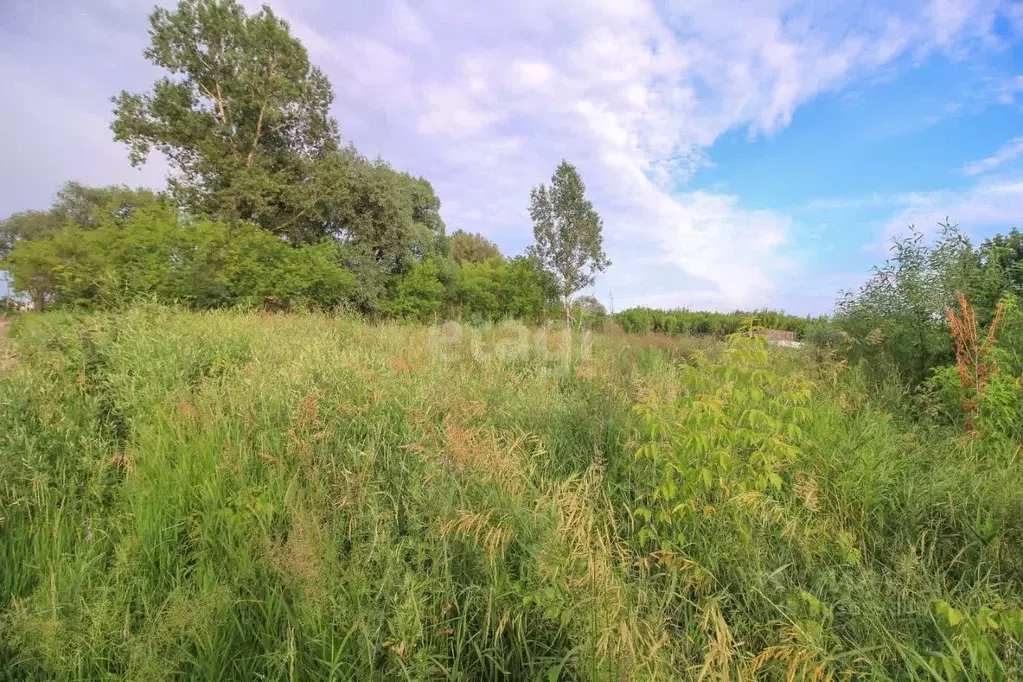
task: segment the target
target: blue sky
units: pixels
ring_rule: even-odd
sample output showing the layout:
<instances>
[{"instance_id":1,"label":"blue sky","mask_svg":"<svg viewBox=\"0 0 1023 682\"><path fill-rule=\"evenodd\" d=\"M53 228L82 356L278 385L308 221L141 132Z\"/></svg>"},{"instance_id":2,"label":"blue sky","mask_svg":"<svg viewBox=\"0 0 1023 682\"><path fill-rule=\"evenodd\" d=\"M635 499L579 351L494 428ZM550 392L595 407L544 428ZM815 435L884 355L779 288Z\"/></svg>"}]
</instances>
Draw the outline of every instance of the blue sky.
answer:
<instances>
[{"instance_id":1,"label":"blue sky","mask_svg":"<svg viewBox=\"0 0 1023 682\"><path fill-rule=\"evenodd\" d=\"M441 199L448 228L483 232L509 253L520 252L532 239L527 209L529 187L548 180L560 157L576 163L605 222L605 247L613 263L591 292L619 309L634 304L722 309L767 305L799 313L828 312L839 290L855 287L884 255L888 240L911 223L930 231L947 215L977 239L1023 224L1023 3L992 0L914 0L905 2L675 1L579 0L497 3L451 0L338 3L325 0L284 0L272 3L331 79L337 95L334 110L344 136L364 152L431 179ZM7 0L0 7L0 187L0 215L45 205L62 181L162 185L167 168L158 160L140 172L129 167L125 151L109 139L110 96L121 89L142 90L158 75L143 59L150 2L92 0L69 6L57 0Z\"/></svg>"}]
</instances>

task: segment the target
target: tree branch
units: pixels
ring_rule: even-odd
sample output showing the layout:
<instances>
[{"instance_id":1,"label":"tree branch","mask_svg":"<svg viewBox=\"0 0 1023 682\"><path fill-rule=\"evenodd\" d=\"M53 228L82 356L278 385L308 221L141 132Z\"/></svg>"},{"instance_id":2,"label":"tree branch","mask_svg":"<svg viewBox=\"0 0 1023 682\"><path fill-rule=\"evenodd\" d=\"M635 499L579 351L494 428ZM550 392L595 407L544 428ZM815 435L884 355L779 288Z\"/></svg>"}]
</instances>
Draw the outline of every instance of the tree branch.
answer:
<instances>
[{"instance_id":1,"label":"tree branch","mask_svg":"<svg viewBox=\"0 0 1023 682\"><path fill-rule=\"evenodd\" d=\"M227 126L228 122L224 106L219 79L215 78L216 94L215 98L219 109L220 119L223 125Z\"/></svg>"},{"instance_id":2,"label":"tree branch","mask_svg":"<svg viewBox=\"0 0 1023 682\"><path fill-rule=\"evenodd\" d=\"M197 83L201 90L208 96L215 101L218 101L218 98L204 85L201 82L197 81ZM218 120L223 121L220 115L217 115Z\"/></svg>"},{"instance_id":3,"label":"tree branch","mask_svg":"<svg viewBox=\"0 0 1023 682\"><path fill-rule=\"evenodd\" d=\"M251 166L258 143L261 135L262 123L269 96L264 101L262 105L257 119L256 128L253 141L247 156L246 163L246 167Z\"/></svg>"},{"instance_id":4,"label":"tree branch","mask_svg":"<svg viewBox=\"0 0 1023 682\"><path fill-rule=\"evenodd\" d=\"M214 99L217 105L219 113L219 118L222 124L226 126L228 122L223 102L219 79L214 75L213 77L216 90L216 96L197 79L196 80L200 87L210 98ZM203 57L202 53L196 49L195 54L200 63L210 72L214 74L214 70L211 66Z\"/></svg>"},{"instance_id":5,"label":"tree branch","mask_svg":"<svg viewBox=\"0 0 1023 682\"><path fill-rule=\"evenodd\" d=\"M261 135L263 118L267 107L270 95L271 87L268 81L266 95L261 106L257 120L254 138L247 156L246 167L251 166L259 141ZM267 75L267 81L272 80L276 66L276 58L272 57L270 64L269 71Z\"/></svg>"}]
</instances>

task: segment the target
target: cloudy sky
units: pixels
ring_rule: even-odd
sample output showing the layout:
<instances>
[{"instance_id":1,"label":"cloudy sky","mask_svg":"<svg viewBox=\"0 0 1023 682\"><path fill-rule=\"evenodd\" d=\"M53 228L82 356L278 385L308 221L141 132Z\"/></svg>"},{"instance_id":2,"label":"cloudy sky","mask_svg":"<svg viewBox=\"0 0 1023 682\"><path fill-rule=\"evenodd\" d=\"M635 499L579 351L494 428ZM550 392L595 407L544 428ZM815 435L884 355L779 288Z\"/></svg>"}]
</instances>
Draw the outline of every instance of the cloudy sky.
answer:
<instances>
[{"instance_id":1,"label":"cloudy sky","mask_svg":"<svg viewBox=\"0 0 1023 682\"><path fill-rule=\"evenodd\" d=\"M988 0L912 0L901 2L746 0L580 0L493 2L483 0L276 0L272 3L330 78L337 94L334 110L344 136L362 151L433 181L448 228L482 232L511 254L521 252L532 238L527 209L529 187L547 181L561 157L576 164L605 223L605 248L614 263L592 292L618 309L633 305L727 309L772 306L803 314L830 311L838 290L856 286L872 264L884 258L887 240L911 223L928 230L947 216L978 237L1023 224L1023 2ZM124 149L111 141L109 96L123 89L142 91L158 74L142 57L151 2L136 0L1 0L0 22L0 215L45 206L63 181L163 186L166 166L131 169Z\"/></svg>"}]
</instances>

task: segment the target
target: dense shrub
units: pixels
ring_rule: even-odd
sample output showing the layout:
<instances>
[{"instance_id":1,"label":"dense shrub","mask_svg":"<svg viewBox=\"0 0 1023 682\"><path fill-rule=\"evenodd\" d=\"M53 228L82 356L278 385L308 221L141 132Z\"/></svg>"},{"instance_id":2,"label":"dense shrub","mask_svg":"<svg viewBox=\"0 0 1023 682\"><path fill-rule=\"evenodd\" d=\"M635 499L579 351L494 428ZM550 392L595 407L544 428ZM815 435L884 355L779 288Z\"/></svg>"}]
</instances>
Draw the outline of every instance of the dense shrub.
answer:
<instances>
[{"instance_id":1,"label":"dense shrub","mask_svg":"<svg viewBox=\"0 0 1023 682\"><path fill-rule=\"evenodd\" d=\"M457 315L465 319L496 320L514 318L534 323L550 318L557 319L561 307L558 303L558 294L550 274L542 270L533 259L520 256L513 258L492 258L478 262L466 261L460 265L454 310Z\"/></svg>"},{"instance_id":2,"label":"dense shrub","mask_svg":"<svg viewBox=\"0 0 1023 682\"><path fill-rule=\"evenodd\" d=\"M441 312L444 303L445 285L441 278L442 274L440 267L435 261L430 260L414 265L409 272L397 280L394 294L383 303L384 311L395 317L424 321L435 321Z\"/></svg>"},{"instance_id":3,"label":"dense shrub","mask_svg":"<svg viewBox=\"0 0 1023 682\"><path fill-rule=\"evenodd\" d=\"M354 278L339 265L337 247L331 242L295 247L247 222L228 223L182 216L169 207L155 206L137 211L122 221L108 216L94 229L84 229L73 223L42 239L17 241L5 261L14 289L29 293L39 310L48 307L92 308L117 306L144 298L167 302L179 302L198 308L262 304L270 298L288 304L305 304L328 308L343 303L354 289Z\"/></svg>"},{"instance_id":4,"label":"dense shrub","mask_svg":"<svg viewBox=\"0 0 1023 682\"><path fill-rule=\"evenodd\" d=\"M976 249L956 225L943 224L936 239L928 240L922 232L912 231L907 237L894 239L890 259L874 269L872 275L858 291L846 293L836 307L835 323L850 336L845 353L851 361L865 361L865 366L877 370L892 361L908 386L915 387L928 378L933 370L952 363L954 351L946 319L947 310L957 307L956 295L961 292L976 310L979 323L986 326L991 322L997 304L1005 294L1021 294L1015 279L1020 264L1011 260L1012 249L1001 239L989 240ZM1016 346L1016 334L1011 334L1003 346L1012 352L1023 351L1023 346Z\"/></svg>"}]
</instances>

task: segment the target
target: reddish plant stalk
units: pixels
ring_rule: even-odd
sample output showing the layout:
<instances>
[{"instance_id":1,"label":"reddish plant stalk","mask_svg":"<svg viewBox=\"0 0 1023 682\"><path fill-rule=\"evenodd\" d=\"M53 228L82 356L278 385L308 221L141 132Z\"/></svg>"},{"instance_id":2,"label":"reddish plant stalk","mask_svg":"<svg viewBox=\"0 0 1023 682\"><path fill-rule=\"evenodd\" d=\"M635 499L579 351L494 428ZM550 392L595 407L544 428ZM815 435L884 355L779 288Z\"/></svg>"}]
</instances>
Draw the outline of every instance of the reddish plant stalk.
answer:
<instances>
[{"instance_id":1,"label":"reddish plant stalk","mask_svg":"<svg viewBox=\"0 0 1023 682\"><path fill-rule=\"evenodd\" d=\"M946 311L952 337L956 345L956 365L962 384L969 393L969 397L964 399L963 407L967 415L965 427L969 433L975 433L975 421L980 411L980 400L986 384L998 371L997 363L986 358L995 341L997 329L1000 322L1003 310L1002 302L997 305L994 318L983 341L980 340L975 313L962 292L956 292L960 310L958 315L951 308Z\"/></svg>"}]
</instances>

